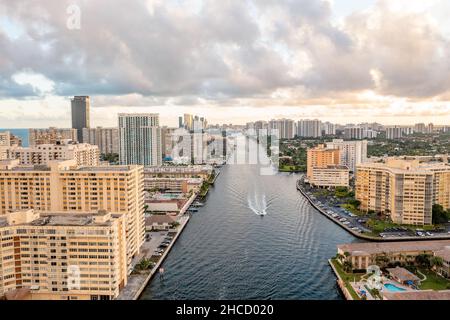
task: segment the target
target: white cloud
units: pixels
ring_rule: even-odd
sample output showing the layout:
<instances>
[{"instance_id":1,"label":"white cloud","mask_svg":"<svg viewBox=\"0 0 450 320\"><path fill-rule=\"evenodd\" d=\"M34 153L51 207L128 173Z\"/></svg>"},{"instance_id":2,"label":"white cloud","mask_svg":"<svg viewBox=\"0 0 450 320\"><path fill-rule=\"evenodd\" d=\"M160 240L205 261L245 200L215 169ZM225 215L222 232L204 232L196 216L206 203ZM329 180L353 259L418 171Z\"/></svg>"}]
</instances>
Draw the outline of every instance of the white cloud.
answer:
<instances>
[{"instance_id":1,"label":"white cloud","mask_svg":"<svg viewBox=\"0 0 450 320\"><path fill-rule=\"evenodd\" d=\"M279 114L278 107L287 115L307 112L321 116L351 114L370 105L385 113L387 104L413 111L416 103L418 115L424 113L419 104L437 100L444 105L450 95L450 41L446 34L449 22L450 3L443 0L379 1L363 7L359 2L345 1L275 0L224 1L206 0L139 0L127 2L126 10L110 0L78 1L82 13L81 30L67 30L66 25L66 6L75 2L45 0L31 3L24 0L0 1L0 22L9 21L5 32L0 32L0 100L0 107L21 106L25 114L30 106L39 110L47 110L44 104L52 102L43 98L53 94L57 105L48 107L66 111L68 95L90 94L98 108L141 107L168 109L175 113L186 107L208 108L210 116L227 114L220 111L240 104L251 108L232 112L238 119L244 119L247 111L251 117L257 107L265 114ZM349 14L335 23L333 9Z\"/></svg>"},{"instance_id":2,"label":"white cloud","mask_svg":"<svg viewBox=\"0 0 450 320\"><path fill-rule=\"evenodd\" d=\"M12 75L12 79L19 85L30 85L33 89L36 95L44 95L52 93L54 90L55 83L51 80L41 74L35 73L31 71L22 71Z\"/></svg>"}]
</instances>

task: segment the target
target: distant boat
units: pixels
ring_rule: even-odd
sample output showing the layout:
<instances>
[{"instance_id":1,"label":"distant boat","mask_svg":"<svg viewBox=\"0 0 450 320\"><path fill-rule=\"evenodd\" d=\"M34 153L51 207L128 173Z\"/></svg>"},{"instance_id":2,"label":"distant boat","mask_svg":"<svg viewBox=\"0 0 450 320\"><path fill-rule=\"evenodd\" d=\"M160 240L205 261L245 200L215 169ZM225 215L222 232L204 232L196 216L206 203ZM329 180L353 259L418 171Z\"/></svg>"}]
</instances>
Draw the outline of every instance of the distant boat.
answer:
<instances>
[{"instance_id":1,"label":"distant boat","mask_svg":"<svg viewBox=\"0 0 450 320\"><path fill-rule=\"evenodd\" d=\"M204 206L204 203L198 202L196 202L191 205L194 207L200 207Z\"/></svg>"}]
</instances>

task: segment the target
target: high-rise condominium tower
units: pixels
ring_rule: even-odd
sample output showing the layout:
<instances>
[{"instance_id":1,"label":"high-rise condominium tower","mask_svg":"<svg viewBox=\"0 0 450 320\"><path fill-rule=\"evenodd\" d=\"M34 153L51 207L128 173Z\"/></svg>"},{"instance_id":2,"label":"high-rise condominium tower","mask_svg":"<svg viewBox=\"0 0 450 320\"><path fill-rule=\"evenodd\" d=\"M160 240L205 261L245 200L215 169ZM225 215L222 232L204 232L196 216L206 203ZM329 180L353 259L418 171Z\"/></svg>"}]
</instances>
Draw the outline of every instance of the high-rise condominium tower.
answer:
<instances>
[{"instance_id":1,"label":"high-rise condominium tower","mask_svg":"<svg viewBox=\"0 0 450 320\"><path fill-rule=\"evenodd\" d=\"M75 96L71 101L72 123L72 128L77 129L77 138L79 142L83 142L83 128L90 128L90 100L89 96Z\"/></svg>"},{"instance_id":2,"label":"high-rise condominium tower","mask_svg":"<svg viewBox=\"0 0 450 320\"><path fill-rule=\"evenodd\" d=\"M139 164L147 166L157 166L162 164L161 130L159 123L159 114L136 114L119 114L119 158L121 164Z\"/></svg>"}]
</instances>

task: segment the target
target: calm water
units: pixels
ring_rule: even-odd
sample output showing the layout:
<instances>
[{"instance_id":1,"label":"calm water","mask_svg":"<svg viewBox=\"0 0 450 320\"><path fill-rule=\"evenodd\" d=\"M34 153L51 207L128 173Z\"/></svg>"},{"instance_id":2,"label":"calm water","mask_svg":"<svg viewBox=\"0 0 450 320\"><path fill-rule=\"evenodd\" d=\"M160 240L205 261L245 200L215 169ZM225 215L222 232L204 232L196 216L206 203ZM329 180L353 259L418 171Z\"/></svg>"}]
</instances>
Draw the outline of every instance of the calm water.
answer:
<instances>
[{"instance_id":1,"label":"calm water","mask_svg":"<svg viewBox=\"0 0 450 320\"><path fill-rule=\"evenodd\" d=\"M164 263L165 272L164 279L156 275L143 294L141 299L342 299L336 285L336 279L326 261L336 253L336 244L358 241L334 224L311 207L306 200L296 189L295 183L298 176L291 174L278 174L274 176L263 176L259 174L259 167L255 165L228 165L223 167L214 187L210 191L206 204L194 214ZM259 217L258 212L267 214Z\"/></svg>"},{"instance_id":2,"label":"calm water","mask_svg":"<svg viewBox=\"0 0 450 320\"><path fill-rule=\"evenodd\" d=\"M22 145L25 147L27 147L29 143L29 133L28 129L0 129L0 132L8 131L13 134L21 138L22 138Z\"/></svg>"}]
</instances>

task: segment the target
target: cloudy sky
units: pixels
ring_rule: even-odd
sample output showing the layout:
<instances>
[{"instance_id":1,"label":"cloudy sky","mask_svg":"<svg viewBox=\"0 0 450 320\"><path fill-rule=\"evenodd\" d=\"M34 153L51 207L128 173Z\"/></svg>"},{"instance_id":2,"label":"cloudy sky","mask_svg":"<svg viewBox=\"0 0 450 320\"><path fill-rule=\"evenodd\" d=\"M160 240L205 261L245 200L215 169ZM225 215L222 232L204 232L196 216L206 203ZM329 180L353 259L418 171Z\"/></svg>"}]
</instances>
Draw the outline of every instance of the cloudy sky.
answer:
<instances>
[{"instance_id":1,"label":"cloudy sky","mask_svg":"<svg viewBox=\"0 0 450 320\"><path fill-rule=\"evenodd\" d=\"M74 95L91 95L93 125L117 125L117 112L160 112L163 124L176 125L178 115L187 112L206 116L210 123L244 123L249 121L282 117L299 118L316 118L341 123L376 121L387 124L403 124L419 122L450 123L450 0L161 0L0 0L0 128L25 127L70 126L70 97Z\"/></svg>"}]
</instances>

